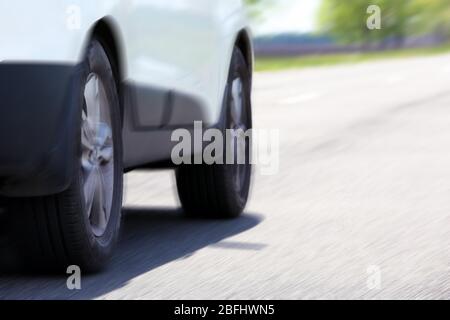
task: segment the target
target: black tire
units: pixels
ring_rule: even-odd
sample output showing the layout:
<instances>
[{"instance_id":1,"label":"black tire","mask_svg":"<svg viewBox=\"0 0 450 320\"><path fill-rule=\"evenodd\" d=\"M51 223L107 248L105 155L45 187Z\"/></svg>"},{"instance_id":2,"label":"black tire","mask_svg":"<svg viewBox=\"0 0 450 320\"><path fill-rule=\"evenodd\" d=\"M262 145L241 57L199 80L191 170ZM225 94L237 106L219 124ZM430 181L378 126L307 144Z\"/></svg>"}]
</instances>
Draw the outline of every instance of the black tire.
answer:
<instances>
[{"instance_id":1,"label":"black tire","mask_svg":"<svg viewBox=\"0 0 450 320\"><path fill-rule=\"evenodd\" d=\"M74 174L71 186L64 192L50 196L21 199L1 199L0 206L4 210L0 216L4 241L0 245L1 263L3 268L33 270L48 272L65 272L68 265L78 265L83 272L96 272L103 268L112 254L120 228L123 185L122 146L120 111L120 103L116 79L112 70L112 65L100 40L94 38L88 47L85 59L81 65L81 92L74 93L72 98L80 100L80 124L79 141L74 141L74 146L77 150L80 161L76 161L77 165L74 169ZM83 179L81 161L81 116L82 110L86 105L84 98L84 90L88 75L93 73L97 74L103 85L105 96L108 102L111 125L110 133L113 139L113 169L110 175L113 179L112 196L110 215L104 233L100 236L96 236L92 230L91 223L87 214L83 189Z\"/></svg>"},{"instance_id":2,"label":"black tire","mask_svg":"<svg viewBox=\"0 0 450 320\"><path fill-rule=\"evenodd\" d=\"M179 198L185 213L190 217L213 218L234 218L240 216L245 208L249 195L252 167L249 160L250 154L249 141L246 139L246 158L244 164L226 164L224 153L224 164L212 164L182 165L176 169L176 179ZM233 54L224 101L220 127L225 138L227 129L232 129L231 105L232 101L232 85L234 80L238 78L242 81L242 97L246 129L252 129L251 106L251 73L241 50L235 47ZM235 180L238 169L243 173L239 179L240 183L236 184Z\"/></svg>"}]
</instances>

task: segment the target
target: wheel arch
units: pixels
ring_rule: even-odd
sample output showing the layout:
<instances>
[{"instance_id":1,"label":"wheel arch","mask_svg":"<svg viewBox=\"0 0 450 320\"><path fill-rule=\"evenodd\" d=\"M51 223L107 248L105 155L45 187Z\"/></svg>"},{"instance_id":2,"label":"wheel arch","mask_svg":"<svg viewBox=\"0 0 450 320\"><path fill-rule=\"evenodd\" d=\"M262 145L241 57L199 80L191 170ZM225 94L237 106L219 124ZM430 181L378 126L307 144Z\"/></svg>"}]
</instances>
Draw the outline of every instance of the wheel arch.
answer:
<instances>
[{"instance_id":1,"label":"wheel arch","mask_svg":"<svg viewBox=\"0 0 450 320\"><path fill-rule=\"evenodd\" d=\"M87 38L86 47L91 39L98 38L104 47L111 62L113 69L114 76L117 82L117 86L120 100L120 111L122 122L124 121L125 97L124 87L123 84L126 78L127 70L126 59L123 40L119 27L112 17L106 16L94 22L96 23L91 28Z\"/></svg>"},{"instance_id":2,"label":"wheel arch","mask_svg":"<svg viewBox=\"0 0 450 320\"><path fill-rule=\"evenodd\" d=\"M236 38L235 45L237 47L241 50L248 65L250 74L253 75L254 61L253 47L251 37L250 31L247 29L244 29L240 30Z\"/></svg>"},{"instance_id":3,"label":"wheel arch","mask_svg":"<svg viewBox=\"0 0 450 320\"><path fill-rule=\"evenodd\" d=\"M95 37L99 38L102 43L106 48L108 56L112 61L112 63L116 69L115 71L119 81L123 81L125 79L127 70L126 70L124 46L123 45L123 40L117 24L115 22L112 17L107 16L100 19L95 23L91 29L90 34L88 38L89 40Z\"/></svg>"}]
</instances>

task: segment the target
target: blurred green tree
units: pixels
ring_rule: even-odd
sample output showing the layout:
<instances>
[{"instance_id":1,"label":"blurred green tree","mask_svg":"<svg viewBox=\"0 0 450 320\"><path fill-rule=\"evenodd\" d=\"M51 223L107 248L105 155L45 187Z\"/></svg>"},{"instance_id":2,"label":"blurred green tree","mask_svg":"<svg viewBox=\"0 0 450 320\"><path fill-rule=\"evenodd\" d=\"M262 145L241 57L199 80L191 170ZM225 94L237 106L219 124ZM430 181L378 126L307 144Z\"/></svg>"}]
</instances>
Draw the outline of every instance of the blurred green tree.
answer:
<instances>
[{"instance_id":1,"label":"blurred green tree","mask_svg":"<svg viewBox=\"0 0 450 320\"><path fill-rule=\"evenodd\" d=\"M446 0L411 0L411 11L412 15L411 31L417 34L435 33L450 38L450 1Z\"/></svg>"},{"instance_id":2,"label":"blurred green tree","mask_svg":"<svg viewBox=\"0 0 450 320\"><path fill-rule=\"evenodd\" d=\"M344 1L340 0L323 0L319 12L318 22L320 31L334 36L335 38L344 43L367 43L376 42L382 39L390 38L396 40L400 45L405 36L432 33L439 34L450 38L450 0L348 0ZM380 7L381 11L381 30L370 30L367 27L367 8L371 5L376 5Z\"/></svg>"},{"instance_id":3,"label":"blurred green tree","mask_svg":"<svg viewBox=\"0 0 450 320\"><path fill-rule=\"evenodd\" d=\"M410 12L410 2L416 0L348 0L344 1L340 0L323 0L319 12L319 30L328 34L332 35L338 40L344 43L362 43L360 44L375 42L389 37L401 42L407 33L407 25ZM380 6L381 12L381 29L370 30L367 26L367 20L370 16L367 12L368 7L372 5Z\"/></svg>"}]
</instances>

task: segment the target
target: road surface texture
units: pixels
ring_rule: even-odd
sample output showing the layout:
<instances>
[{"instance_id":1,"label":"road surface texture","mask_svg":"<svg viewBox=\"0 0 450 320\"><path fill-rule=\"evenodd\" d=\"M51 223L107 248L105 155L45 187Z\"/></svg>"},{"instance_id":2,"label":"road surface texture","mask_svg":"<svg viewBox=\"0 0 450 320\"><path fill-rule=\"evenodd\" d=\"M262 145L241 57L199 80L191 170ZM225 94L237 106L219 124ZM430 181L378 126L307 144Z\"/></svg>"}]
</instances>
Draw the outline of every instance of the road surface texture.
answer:
<instances>
[{"instance_id":1,"label":"road surface texture","mask_svg":"<svg viewBox=\"0 0 450 320\"><path fill-rule=\"evenodd\" d=\"M0 275L0 298L46 299L51 298L104 299L383 299L450 298L450 55L257 74L255 78L254 107L256 127L267 129L280 129L280 165L278 174L264 176L257 170L252 192L252 199L244 216L234 221L206 221L185 219L179 211L172 172L138 172L126 175L127 183L124 228L119 248L107 271L98 275L83 275L81 291L69 291L66 287L66 277L34 275Z\"/></svg>"}]
</instances>

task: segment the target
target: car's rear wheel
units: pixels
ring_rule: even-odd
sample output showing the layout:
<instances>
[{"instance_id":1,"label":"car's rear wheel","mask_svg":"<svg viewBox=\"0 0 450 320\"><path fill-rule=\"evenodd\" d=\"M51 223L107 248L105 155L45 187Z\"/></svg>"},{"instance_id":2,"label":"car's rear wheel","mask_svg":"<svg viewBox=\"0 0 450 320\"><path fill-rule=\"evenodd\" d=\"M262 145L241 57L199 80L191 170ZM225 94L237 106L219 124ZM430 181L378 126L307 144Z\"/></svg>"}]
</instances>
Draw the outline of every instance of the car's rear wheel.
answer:
<instances>
[{"instance_id":1,"label":"car's rear wheel","mask_svg":"<svg viewBox=\"0 0 450 320\"><path fill-rule=\"evenodd\" d=\"M231 218L238 217L243 211L246 205L249 194L252 168L250 160L250 142L248 138L241 140L242 144L235 140L240 136L233 135L233 139L226 141L227 129L232 129L241 134L252 128L251 99L251 76L249 68L241 51L235 47L233 54L225 97L221 128L224 139L224 144L223 164L215 164L183 165L177 168L176 173L177 188L181 203L186 214L196 217L219 218ZM233 143L234 150L231 163L227 162L227 143ZM241 155L245 155L244 159L239 160L238 146Z\"/></svg>"},{"instance_id":2,"label":"car's rear wheel","mask_svg":"<svg viewBox=\"0 0 450 320\"><path fill-rule=\"evenodd\" d=\"M3 264L9 267L23 267L47 271L56 270L64 270L70 265L77 265L85 272L99 271L111 256L120 228L123 180L120 105L117 84L113 71L113 67L100 40L94 38L89 45L85 59L81 65L82 92L74 92L73 97L80 100L80 123L79 140L75 141L79 159L73 175L72 183L69 189L59 194L43 197L20 199L3 199L3 216L4 228L8 228L8 243L1 248Z\"/></svg>"}]
</instances>

